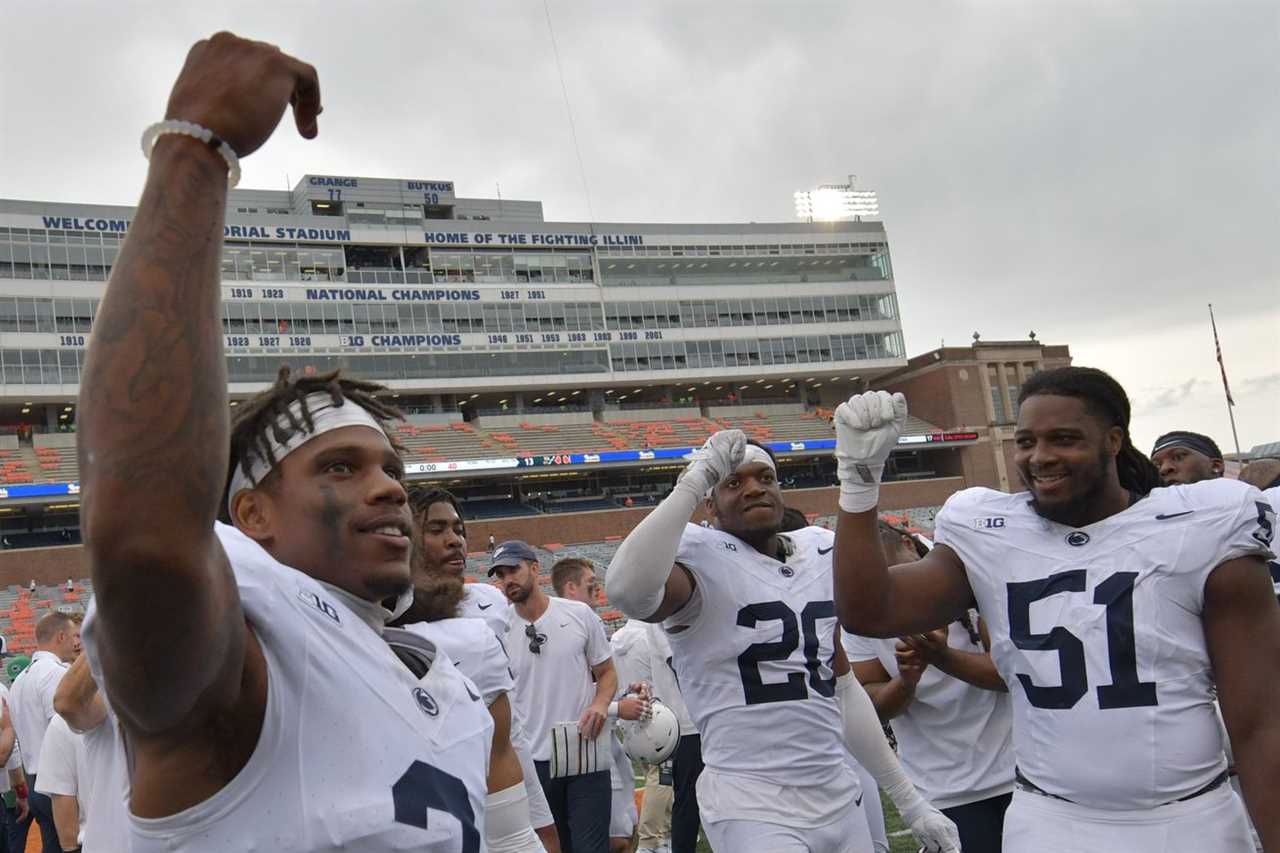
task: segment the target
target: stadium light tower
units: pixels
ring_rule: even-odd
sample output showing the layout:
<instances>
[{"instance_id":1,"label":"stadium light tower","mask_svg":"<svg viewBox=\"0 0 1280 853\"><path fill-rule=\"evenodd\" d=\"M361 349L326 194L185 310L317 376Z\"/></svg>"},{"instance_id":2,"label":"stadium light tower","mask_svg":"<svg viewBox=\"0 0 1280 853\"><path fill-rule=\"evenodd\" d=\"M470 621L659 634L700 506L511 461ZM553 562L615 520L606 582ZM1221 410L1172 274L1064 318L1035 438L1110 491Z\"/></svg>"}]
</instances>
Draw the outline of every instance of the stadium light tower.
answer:
<instances>
[{"instance_id":1,"label":"stadium light tower","mask_svg":"<svg viewBox=\"0 0 1280 853\"><path fill-rule=\"evenodd\" d=\"M856 188L856 176L850 175L848 184L827 184L812 190L794 192L796 217L808 222L855 221L879 218L878 198L874 191Z\"/></svg>"}]
</instances>

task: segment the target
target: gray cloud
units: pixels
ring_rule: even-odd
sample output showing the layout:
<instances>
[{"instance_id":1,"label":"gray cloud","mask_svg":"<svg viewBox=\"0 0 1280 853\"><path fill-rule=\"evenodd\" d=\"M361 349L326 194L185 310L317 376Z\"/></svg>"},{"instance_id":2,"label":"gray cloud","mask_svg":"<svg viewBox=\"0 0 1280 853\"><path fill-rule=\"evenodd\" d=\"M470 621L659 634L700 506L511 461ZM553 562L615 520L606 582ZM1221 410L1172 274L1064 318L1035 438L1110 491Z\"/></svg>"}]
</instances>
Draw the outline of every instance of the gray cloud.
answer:
<instances>
[{"instance_id":1,"label":"gray cloud","mask_svg":"<svg viewBox=\"0 0 1280 853\"><path fill-rule=\"evenodd\" d=\"M1241 384L1243 392L1250 395L1273 395L1280 392L1280 371L1264 375L1245 379Z\"/></svg>"},{"instance_id":2,"label":"gray cloud","mask_svg":"<svg viewBox=\"0 0 1280 853\"><path fill-rule=\"evenodd\" d=\"M1280 180L1273 140L1280 138L1279 70L1274 61L1280 7L1273 2L1105 0L1027 3L657 2L626 4L549 0L595 217L602 221L787 221L792 191L856 173L879 193L892 247L909 352L966 340L975 328L987 339L1020 338L1032 327L1046 343L1113 343L1141 331L1143 352L1102 367L1120 370L1139 358L1145 370L1138 387L1179 388L1194 374L1167 368L1189 344L1172 331L1152 342L1150 332L1204 323L1205 302L1213 299L1223 333L1268 311L1280 323L1274 236ZM541 3L512 0L445 7L418 3L250 3L231 0L221 4L10 4L0 39L0 195L55 200L133 202L144 174L136 138L163 111L168 85L192 41L224 26L283 45L319 66L326 104L319 141L306 144L285 131L245 164L245 186L281 187L304 172L455 179L462 194L542 199L549 219L587 219L588 212ZM1274 348L1230 349L1231 363L1246 376L1280 363Z\"/></svg>"},{"instance_id":3,"label":"gray cloud","mask_svg":"<svg viewBox=\"0 0 1280 853\"><path fill-rule=\"evenodd\" d=\"M1176 406L1191 399L1199 386L1207 384L1203 379L1191 378L1179 384L1150 390L1143 394L1133 401L1133 409L1136 414L1149 414L1155 411Z\"/></svg>"}]
</instances>

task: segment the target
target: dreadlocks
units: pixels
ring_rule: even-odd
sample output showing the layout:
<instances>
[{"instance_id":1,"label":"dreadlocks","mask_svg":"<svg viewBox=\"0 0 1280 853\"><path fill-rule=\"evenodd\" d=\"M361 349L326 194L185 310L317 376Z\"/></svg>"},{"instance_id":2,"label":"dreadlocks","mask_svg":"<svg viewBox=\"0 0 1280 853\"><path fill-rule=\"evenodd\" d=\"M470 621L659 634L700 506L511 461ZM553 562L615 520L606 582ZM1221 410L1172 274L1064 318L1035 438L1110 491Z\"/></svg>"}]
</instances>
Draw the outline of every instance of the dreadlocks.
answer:
<instances>
[{"instance_id":1,"label":"dreadlocks","mask_svg":"<svg viewBox=\"0 0 1280 853\"><path fill-rule=\"evenodd\" d=\"M270 439L283 444L292 435L300 431L311 432L315 427L306 400L309 395L319 392L328 394L334 406L339 407L350 401L361 407L382 424L392 420L401 420L404 416L398 408L377 398L377 394L388 389L379 384L341 376L340 370L318 375L294 377L288 365L281 367L272 386L249 400L239 408L233 420L230 438L230 465L227 473L220 517L229 522L226 506L226 490L237 467L247 474L252 468L254 457L273 465L277 462ZM297 417L291 407L297 401L302 418Z\"/></svg>"},{"instance_id":2,"label":"dreadlocks","mask_svg":"<svg viewBox=\"0 0 1280 853\"><path fill-rule=\"evenodd\" d=\"M449 503L458 515L459 519L463 519L463 512L457 497L447 490L437 486L416 485L409 489L408 497L415 521L420 523L424 521L431 506L437 503Z\"/></svg>"},{"instance_id":3,"label":"dreadlocks","mask_svg":"<svg viewBox=\"0 0 1280 853\"><path fill-rule=\"evenodd\" d=\"M1161 485L1160 474L1148 457L1134 447L1129 432L1131 410L1129 399L1120 384L1108 374L1095 368L1079 367L1064 367L1035 373L1022 387L1018 399L1019 406L1031 396L1044 394L1072 397L1082 400L1091 414L1111 425L1122 427L1123 443L1115 459L1120 485L1142 497Z\"/></svg>"}]
</instances>

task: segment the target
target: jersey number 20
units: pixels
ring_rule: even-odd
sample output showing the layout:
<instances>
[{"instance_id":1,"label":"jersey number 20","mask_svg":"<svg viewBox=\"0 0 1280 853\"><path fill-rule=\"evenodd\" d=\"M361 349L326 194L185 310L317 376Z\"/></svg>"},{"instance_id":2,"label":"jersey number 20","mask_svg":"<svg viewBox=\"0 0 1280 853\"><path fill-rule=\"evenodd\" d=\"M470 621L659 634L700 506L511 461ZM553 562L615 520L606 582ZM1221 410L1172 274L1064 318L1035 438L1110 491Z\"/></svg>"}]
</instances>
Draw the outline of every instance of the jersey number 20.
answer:
<instances>
[{"instance_id":1,"label":"jersey number 20","mask_svg":"<svg viewBox=\"0 0 1280 853\"><path fill-rule=\"evenodd\" d=\"M1033 602L1061 593L1086 591L1087 571L1080 569L1056 573L1039 580L1007 583L1010 632L1011 641L1020 649L1031 651L1057 651L1061 673L1061 686L1037 686L1028 674L1016 673L1028 699L1034 707L1048 709L1071 709L1088 691L1084 646L1080 639L1062 626L1057 626L1047 633L1034 635L1030 630L1030 607ZM1137 572L1116 572L1094 588L1093 604L1105 606L1107 641L1112 683L1096 687L1099 709L1109 709L1158 705L1155 682L1140 682L1137 671L1133 610L1133 592Z\"/></svg>"},{"instance_id":2,"label":"jersey number 20","mask_svg":"<svg viewBox=\"0 0 1280 853\"><path fill-rule=\"evenodd\" d=\"M738 612L737 625L753 630L760 622L778 621L782 623L782 638L777 642L751 644L737 659L743 684L746 705L808 699L808 686L820 697L834 697L834 678L823 678L820 671L818 620L835 618L834 602L830 600L808 602L800 613L799 622L803 629L803 656L807 675L797 672L789 673L785 681L766 684L760 675L760 662L788 660L800 644L801 631L798 626L796 613L783 601L776 600L743 606Z\"/></svg>"}]
</instances>

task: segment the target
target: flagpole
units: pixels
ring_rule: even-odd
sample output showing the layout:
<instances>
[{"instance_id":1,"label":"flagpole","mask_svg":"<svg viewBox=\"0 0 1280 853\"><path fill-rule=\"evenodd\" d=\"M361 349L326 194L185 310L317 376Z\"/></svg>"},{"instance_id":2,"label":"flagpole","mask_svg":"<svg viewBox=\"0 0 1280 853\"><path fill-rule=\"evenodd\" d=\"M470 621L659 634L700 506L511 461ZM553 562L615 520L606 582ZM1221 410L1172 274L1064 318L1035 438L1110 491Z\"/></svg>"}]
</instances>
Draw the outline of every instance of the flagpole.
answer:
<instances>
[{"instance_id":1,"label":"flagpole","mask_svg":"<svg viewBox=\"0 0 1280 853\"><path fill-rule=\"evenodd\" d=\"M1234 402L1229 388L1220 344L1213 312L1212 304L1210 302L1209 309L1217 359L1219 364L1223 382L1229 417L1233 435L1233 439L1237 457L1241 454L1236 425L1233 412Z\"/></svg>"}]
</instances>

